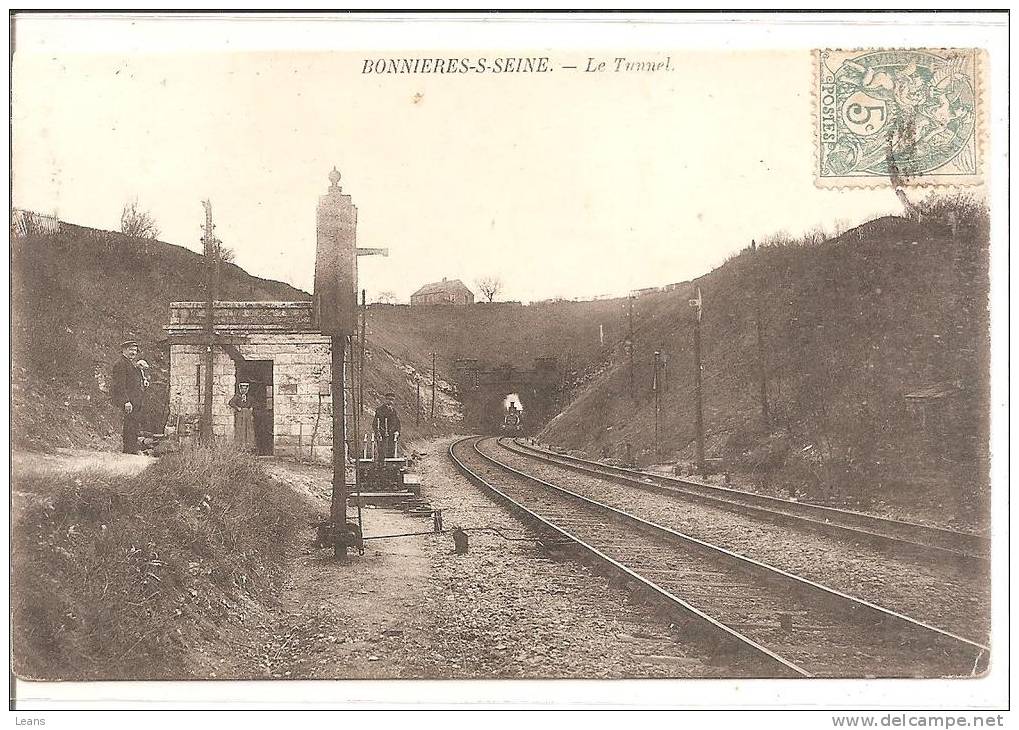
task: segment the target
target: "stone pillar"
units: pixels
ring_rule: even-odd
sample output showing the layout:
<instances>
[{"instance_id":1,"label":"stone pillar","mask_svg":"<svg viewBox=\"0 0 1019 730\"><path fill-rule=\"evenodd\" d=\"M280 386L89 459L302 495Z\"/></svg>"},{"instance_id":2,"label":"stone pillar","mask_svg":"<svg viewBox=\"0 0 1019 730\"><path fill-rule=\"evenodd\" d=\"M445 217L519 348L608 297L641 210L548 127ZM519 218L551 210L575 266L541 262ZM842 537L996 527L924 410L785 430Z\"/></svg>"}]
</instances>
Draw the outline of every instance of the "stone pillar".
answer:
<instances>
[{"instance_id":1,"label":"stone pillar","mask_svg":"<svg viewBox=\"0 0 1019 730\"><path fill-rule=\"evenodd\" d=\"M316 325L323 334L334 336L350 335L356 331L357 305L357 277L356 226L357 210L350 196L343 194L339 185L340 173L334 168L329 177L331 185L326 194L320 197L317 212L317 241L314 290Z\"/></svg>"},{"instance_id":2,"label":"stone pillar","mask_svg":"<svg viewBox=\"0 0 1019 730\"><path fill-rule=\"evenodd\" d=\"M342 526L346 523L347 489L346 482L346 417L344 380L345 376L344 364L348 338L357 331L356 210L349 195L344 195L339 185L340 173L334 168L329 175L330 187L326 194L320 197L317 213L317 241L314 295L317 325L321 333L330 337L333 464L333 485L330 512L331 522L337 527L334 554L338 559L345 560L348 546Z\"/></svg>"}]
</instances>

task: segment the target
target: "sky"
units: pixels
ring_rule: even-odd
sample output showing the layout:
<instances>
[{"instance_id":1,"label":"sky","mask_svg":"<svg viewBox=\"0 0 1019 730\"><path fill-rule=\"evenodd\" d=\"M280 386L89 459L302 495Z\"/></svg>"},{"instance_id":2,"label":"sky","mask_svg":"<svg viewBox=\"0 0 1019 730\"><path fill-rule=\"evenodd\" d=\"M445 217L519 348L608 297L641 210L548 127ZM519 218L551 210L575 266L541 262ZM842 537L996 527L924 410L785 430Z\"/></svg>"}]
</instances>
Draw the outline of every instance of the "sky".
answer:
<instances>
[{"instance_id":1,"label":"sky","mask_svg":"<svg viewBox=\"0 0 1019 730\"><path fill-rule=\"evenodd\" d=\"M684 281L705 273L752 240L782 230L795 234L839 221L853 224L902 209L891 190L819 190L814 187L812 68L810 49L737 51L695 50L666 46L650 50L456 46L444 50L171 52L77 50L34 41L31 27L22 33L13 68L13 204L87 226L117 230L123 204L134 199L154 216L165 240L199 251L204 198L211 199L219 237L248 272L311 290L314 266L315 207L334 164L342 174L341 185L359 207L358 245L389 248L389 257L361 258L360 277L371 298L386 290L403 300L425 282L458 277L477 292L476 279L495 274L505 283L500 299L524 300L620 295L632 289ZM544 74L364 75L365 58L496 57L547 54L556 70ZM670 72L612 72L615 57L669 61ZM608 72L585 73L588 58L609 61Z\"/></svg>"}]
</instances>

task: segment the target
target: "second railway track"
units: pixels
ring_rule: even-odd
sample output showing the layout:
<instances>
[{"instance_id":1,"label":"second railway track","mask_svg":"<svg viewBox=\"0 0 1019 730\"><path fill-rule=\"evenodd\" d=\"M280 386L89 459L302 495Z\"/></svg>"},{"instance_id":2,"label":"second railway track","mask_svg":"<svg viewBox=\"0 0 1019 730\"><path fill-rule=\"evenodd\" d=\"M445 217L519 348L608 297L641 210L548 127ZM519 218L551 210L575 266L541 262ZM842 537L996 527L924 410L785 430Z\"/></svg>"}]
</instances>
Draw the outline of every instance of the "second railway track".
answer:
<instances>
[{"instance_id":1,"label":"second railway track","mask_svg":"<svg viewBox=\"0 0 1019 730\"><path fill-rule=\"evenodd\" d=\"M695 498L664 489L633 484L524 454L516 444L505 438L499 440L498 457L516 468L613 507L767 563L984 643L990 630L990 594L987 567L924 553L890 550L887 545L860 538L853 532L818 530L797 520Z\"/></svg>"},{"instance_id":2,"label":"second railway track","mask_svg":"<svg viewBox=\"0 0 1019 730\"><path fill-rule=\"evenodd\" d=\"M990 652L986 646L828 588L588 498L513 468L489 453L493 443L474 437L456 442L450 449L451 457L463 471L532 522L550 543L570 548L669 608L671 613L684 616L693 636L710 637L721 653L741 657L743 669L733 668L736 676L765 676L896 677L969 675L983 670Z\"/></svg>"},{"instance_id":3,"label":"second railway track","mask_svg":"<svg viewBox=\"0 0 1019 730\"><path fill-rule=\"evenodd\" d=\"M641 489L652 490L682 498L698 500L785 524L794 524L806 529L846 537L876 545L906 555L921 555L930 560L938 560L986 570L990 553L990 540L982 535L893 519L855 511L795 501L659 474L606 464L537 448L518 439L513 441L513 448L532 457L586 474L593 474Z\"/></svg>"}]
</instances>

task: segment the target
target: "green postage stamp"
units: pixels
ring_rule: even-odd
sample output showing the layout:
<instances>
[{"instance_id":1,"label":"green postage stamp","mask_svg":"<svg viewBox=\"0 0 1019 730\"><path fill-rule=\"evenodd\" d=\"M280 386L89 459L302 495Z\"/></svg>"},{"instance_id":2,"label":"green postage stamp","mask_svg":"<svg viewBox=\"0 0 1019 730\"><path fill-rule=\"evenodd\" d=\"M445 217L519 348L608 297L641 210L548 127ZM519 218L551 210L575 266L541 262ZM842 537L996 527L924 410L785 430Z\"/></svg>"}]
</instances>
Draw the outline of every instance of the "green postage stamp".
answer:
<instances>
[{"instance_id":1,"label":"green postage stamp","mask_svg":"<svg viewBox=\"0 0 1019 730\"><path fill-rule=\"evenodd\" d=\"M923 49L827 50L814 51L815 74L816 154L815 182L822 187L977 185L983 183L982 167L980 79L984 54L978 49Z\"/></svg>"}]
</instances>

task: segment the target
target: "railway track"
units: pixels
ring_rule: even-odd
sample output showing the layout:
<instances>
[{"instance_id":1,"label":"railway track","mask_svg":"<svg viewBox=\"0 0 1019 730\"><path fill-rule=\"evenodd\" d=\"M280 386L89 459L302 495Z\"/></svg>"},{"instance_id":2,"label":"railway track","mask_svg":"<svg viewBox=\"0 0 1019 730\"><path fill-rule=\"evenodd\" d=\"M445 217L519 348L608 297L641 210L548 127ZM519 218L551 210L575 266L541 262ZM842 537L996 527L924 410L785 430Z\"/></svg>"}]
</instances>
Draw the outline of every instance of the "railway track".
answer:
<instances>
[{"instance_id":1,"label":"railway track","mask_svg":"<svg viewBox=\"0 0 1019 730\"><path fill-rule=\"evenodd\" d=\"M940 560L984 570L989 566L990 540L982 535L903 521L842 509L794 501L673 477L604 464L537 448L515 439L512 448L516 452L582 473L601 477L639 489L671 495L679 499L691 499L774 522L859 541L909 556Z\"/></svg>"},{"instance_id":2,"label":"railway track","mask_svg":"<svg viewBox=\"0 0 1019 730\"><path fill-rule=\"evenodd\" d=\"M732 663L734 676L764 676L895 677L972 675L985 669L990 651L986 646L826 587L596 501L515 469L491 455L492 441L471 436L451 444L450 457L462 472L533 525L549 548L565 551L592 563L673 617L687 639L705 642L712 653Z\"/></svg>"}]
</instances>

